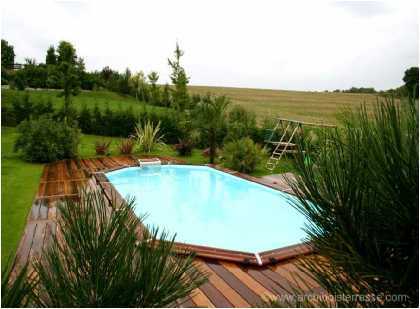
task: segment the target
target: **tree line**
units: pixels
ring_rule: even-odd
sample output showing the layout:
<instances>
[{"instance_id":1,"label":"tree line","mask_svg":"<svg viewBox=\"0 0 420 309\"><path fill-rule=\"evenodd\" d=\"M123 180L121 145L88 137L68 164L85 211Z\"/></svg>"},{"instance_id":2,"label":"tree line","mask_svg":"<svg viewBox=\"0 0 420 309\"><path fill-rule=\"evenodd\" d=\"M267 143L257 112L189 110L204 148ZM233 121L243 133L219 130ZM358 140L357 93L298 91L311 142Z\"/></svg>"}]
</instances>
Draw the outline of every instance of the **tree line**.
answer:
<instances>
[{"instance_id":1,"label":"tree line","mask_svg":"<svg viewBox=\"0 0 420 309\"><path fill-rule=\"evenodd\" d=\"M170 77L173 87L168 84L162 85L158 84L160 75L155 71L146 74L142 71L132 73L129 68L121 73L107 66L99 71L87 72L85 66L83 58L78 56L75 48L70 42L60 41L57 47L52 45L47 49L44 63L37 63L36 59L26 58L23 66L16 66L15 59L14 47L2 39L2 85L8 85L12 88L23 90L27 88L56 89L64 89L66 99L82 90L93 90L106 89L120 94L134 97L140 101L158 106L171 107L181 110L189 109L200 100L199 95L189 95L187 89L189 78L181 64L181 58L184 54L177 42L173 60L168 58L168 64L172 70ZM69 85L73 94L69 93Z\"/></svg>"}]
</instances>

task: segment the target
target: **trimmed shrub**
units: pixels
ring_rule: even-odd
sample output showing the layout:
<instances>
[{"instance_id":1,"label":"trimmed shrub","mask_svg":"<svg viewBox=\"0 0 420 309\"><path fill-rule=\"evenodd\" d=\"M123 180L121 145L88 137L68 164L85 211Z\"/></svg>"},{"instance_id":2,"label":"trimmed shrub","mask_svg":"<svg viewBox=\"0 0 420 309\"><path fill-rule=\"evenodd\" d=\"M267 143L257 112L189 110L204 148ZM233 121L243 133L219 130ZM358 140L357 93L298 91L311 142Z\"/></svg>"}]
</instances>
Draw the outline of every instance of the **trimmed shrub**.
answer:
<instances>
[{"instance_id":1,"label":"trimmed shrub","mask_svg":"<svg viewBox=\"0 0 420 309\"><path fill-rule=\"evenodd\" d=\"M88 133L93 132L93 127L92 114L90 110L88 109L86 105L83 105L82 109L79 114L78 117L78 121L79 127L83 133Z\"/></svg>"},{"instance_id":2,"label":"trimmed shrub","mask_svg":"<svg viewBox=\"0 0 420 309\"><path fill-rule=\"evenodd\" d=\"M263 157L267 153L263 147L263 149L257 144L252 141L249 137L246 137L241 139L227 143L224 148L224 155L227 165L231 168L240 172L250 173L250 172L254 171L258 163Z\"/></svg>"},{"instance_id":3,"label":"trimmed shrub","mask_svg":"<svg viewBox=\"0 0 420 309\"><path fill-rule=\"evenodd\" d=\"M46 116L43 116L37 119L23 121L17 128L19 134L14 147L15 151L21 151L25 160L33 162L49 162L57 160L76 157L78 152L78 147L80 140L80 131L78 128L72 127L63 122L57 122Z\"/></svg>"}]
</instances>

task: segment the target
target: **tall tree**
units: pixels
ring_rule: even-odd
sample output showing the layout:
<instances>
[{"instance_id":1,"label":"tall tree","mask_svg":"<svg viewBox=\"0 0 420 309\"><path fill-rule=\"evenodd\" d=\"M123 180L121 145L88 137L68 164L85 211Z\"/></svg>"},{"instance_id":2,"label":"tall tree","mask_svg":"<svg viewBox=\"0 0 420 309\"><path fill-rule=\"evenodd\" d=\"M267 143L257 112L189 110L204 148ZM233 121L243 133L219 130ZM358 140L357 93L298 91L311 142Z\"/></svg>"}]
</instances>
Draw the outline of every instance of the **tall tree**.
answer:
<instances>
[{"instance_id":1,"label":"tall tree","mask_svg":"<svg viewBox=\"0 0 420 309\"><path fill-rule=\"evenodd\" d=\"M64 105L63 109L65 122L67 121L70 114L71 102L73 96L77 95L80 91L80 74L84 69L84 64L81 58L77 59L77 55L75 49L71 43L65 41L61 41L57 49L58 53L57 61L59 69L61 79L61 83L63 90L62 94L64 97Z\"/></svg>"},{"instance_id":2,"label":"tall tree","mask_svg":"<svg viewBox=\"0 0 420 309\"><path fill-rule=\"evenodd\" d=\"M49 65L56 65L57 63L57 57L54 46L51 45L48 49L47 51L46 60L46 64Z\"/></svg>"},{"instance_id":3,"label":"tall tree","mask_svg":"<svg viewBox=\"0 0 420 309\"><path fill-rule=\"evenodd\" d=\"M127 68L123 74L121 74L118 83L118 90L121 94L125 94L126 95L130 94L130 87L131 71Z\"/></svg>"},{"instance_id":4,"label":"tall tree","mask_svg":"<svg viewBox=\"0 0 420 309\"><path fill-rule=\"evenodd\" d=\"M153 71L148 75L148 79L150 83L150 87L151 97L152 104L156 105L160 105L160 90L157 84L159 77L158 73L154 71Z\"/></svg>"},{"instance_id":5,"label":"tall tree","mask_svg":"<svg viewBox=\"0 0 420 309\"><path fill-rule=\"evenodd\" d=\"M6 40L2 39L1 42L1 61L2 67L9 68L14 64L15 55L14 51L14 47L7 42Z\"/></svg>"},{"instance_id":6,"label":"tall tree","mask_svg":"<svg viewBox=\"0 0 420 309\"><path fill-rule=\"evenodd\" d=\"M408 91L409 96L413 96L413 95L417 98L419 98L419 68L417 67L412 67L408 69L407 69L404 74L403 80Z\"/></svg>"},{"instance_id":7,"label":"tall tree","mask_svg":"<svg viewBox=\"0 0 420 309\"><path fill-rule=\"evenodd\" d=\"M175 107L176 108L182 111L189 107L189 98L187 88L188 82L189 84L189 79L186 74L185 69L180 65L180 60L184 53L179 47L178 43L176 43L176 48L174 52L174 60L168 59L168 65L172 68L172 72L170 78L172 82L176 89L173 89L172 100Z\"/></svg>"},{"instance_id":8,"label":"tall tree","mask_svg":"<svg viewBox=\"0 0 420 309\"><path fill-rule=\"evenodd\" d=\"M224 96L220 96L214 97L208 94L208 95L204 97L200 103L198 103L194 111L192 119L197 122L197 127L199 127L202 134L206 137L208 141L209 151L209 159L211 164L213 164L216 156L216 151L218 144L218 136L226 124L227 114L227 108L230 103L229 99Z\"/></svg>"}]
</instances>

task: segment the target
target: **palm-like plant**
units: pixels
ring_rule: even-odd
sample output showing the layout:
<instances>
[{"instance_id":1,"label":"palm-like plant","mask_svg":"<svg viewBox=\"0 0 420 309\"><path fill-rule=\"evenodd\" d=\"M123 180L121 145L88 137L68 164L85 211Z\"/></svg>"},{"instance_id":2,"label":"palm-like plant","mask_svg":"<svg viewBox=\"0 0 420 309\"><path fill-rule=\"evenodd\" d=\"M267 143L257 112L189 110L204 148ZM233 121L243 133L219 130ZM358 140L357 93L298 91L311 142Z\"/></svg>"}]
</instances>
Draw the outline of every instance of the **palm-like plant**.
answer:
<instances>
[{"instance_id":1,"label":"palm-like plant","mask_svg":"<svg viewBox=\"0 0 420 309\"><path fill-rule=\"evenodd\" d=\"M135 128L135 133L134 137L139 146L141 151L148 153L152 152L156 147L163 144L162 140L164 135L160 134L160 120L156 126L149 119L143 124L139 122Z\"/></svg>"},{"instance_id":2,"label":"palm-like plant","mask_svg":"<svg viewBox=\"0 0 420 309\"><path fill-rule=\"evenodd\" d=\"M192 255L176 255L173 250L173 238L169 238L165 232L159 234L156 229L148 232L145 228L140 238L135 236L141 222L133 213L133 201L109 205L101 192L82 192L79 201L67 200L59 205L60 217L58 230L51 245L34 265L39 277L37 305L51 307L163 307L188 294L205 280L203 274L195 268Z\"/></svg>"},{"instance_id":3,"label":"palm-like plant","mask_svg":"<svg viewBox=\"0 0 420 309\"><path fill-rule=\"evenodd\" d=\"M418 306L418 273L419 235L418 176L419 164L418 141L418 109L415 101L397 103L392 100L378 103L373 115L368 115L365 108L347 118L341 129L324 133L324 145L307 161L304 154L297 155L295 163L299 176L297 182L289 182L299 200L294 206L307 217L309 224L306 228L311 245L320 255L301 260L300 268L315 280L331 295L349 295L380 296L376 298L344 298L336 299L334 305L355 307L362 306ZM301 141L300 146L310 155L311 148ZM391 294L395 298L388 298Z\"/></svg>"},{"instance_id":4,"label":"palm-like plant","mask_svg":"<svg viewBox=\"0 0 420 309\"><path fill-rule=\"evenodd\" d=\"M219 96L213 97L208 94L208 95L202 98L201 102L198 103L193 114L193 118L197 123L198 128L201 130L202 134L206 136L208 140L209 150L209 159L211 164L213 165L216 154L216 150L218 142L218 135L223 128L226 124L227 114L227 107L229 106L230 102L228 98L224 96Z\"/></svg>"}]
</instances>

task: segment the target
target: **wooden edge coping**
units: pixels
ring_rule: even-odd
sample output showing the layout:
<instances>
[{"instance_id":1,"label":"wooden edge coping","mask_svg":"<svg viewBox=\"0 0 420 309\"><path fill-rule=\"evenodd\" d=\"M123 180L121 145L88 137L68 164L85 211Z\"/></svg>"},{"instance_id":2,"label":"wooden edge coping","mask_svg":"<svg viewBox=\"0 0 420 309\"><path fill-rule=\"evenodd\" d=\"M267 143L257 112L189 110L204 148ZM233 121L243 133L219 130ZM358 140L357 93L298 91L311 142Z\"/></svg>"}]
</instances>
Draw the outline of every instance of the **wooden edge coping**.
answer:
<instances>
[{"instance_id":1,"label":"wooden edge coping","mask_svg":"<svg viewBox=\"0 0 420 309\"><path fill-rule=\"evenodd\" d=\"M262 266L273 264L300 256L307 255L313 253L312 245L303 243L262 252L256 254L247 252L237 251L184 243L175 242L175 252L182 254L194 253L198 257L202 257L212 259L221 260L249 265ZM124 203L125 199L118 192L104 173L122 169L127 167L138 166L135 164L133 165L126 165L93 173L93 175L107 197L111 201L116 201L120 204ZM236 176L240 178L258 183L282 192L290 193L260 182L258 178L220 167L210 164L205 165L206 166ZM166 164L170 164L168 160L161 160ZM176 164L186 165L190 165L180 162ZM146 228L142 223L141 230ZM257 254L259 255L260 261L257 260ZM175 158L172 162L177 161Z\"/></svg>"}]
</instances>

